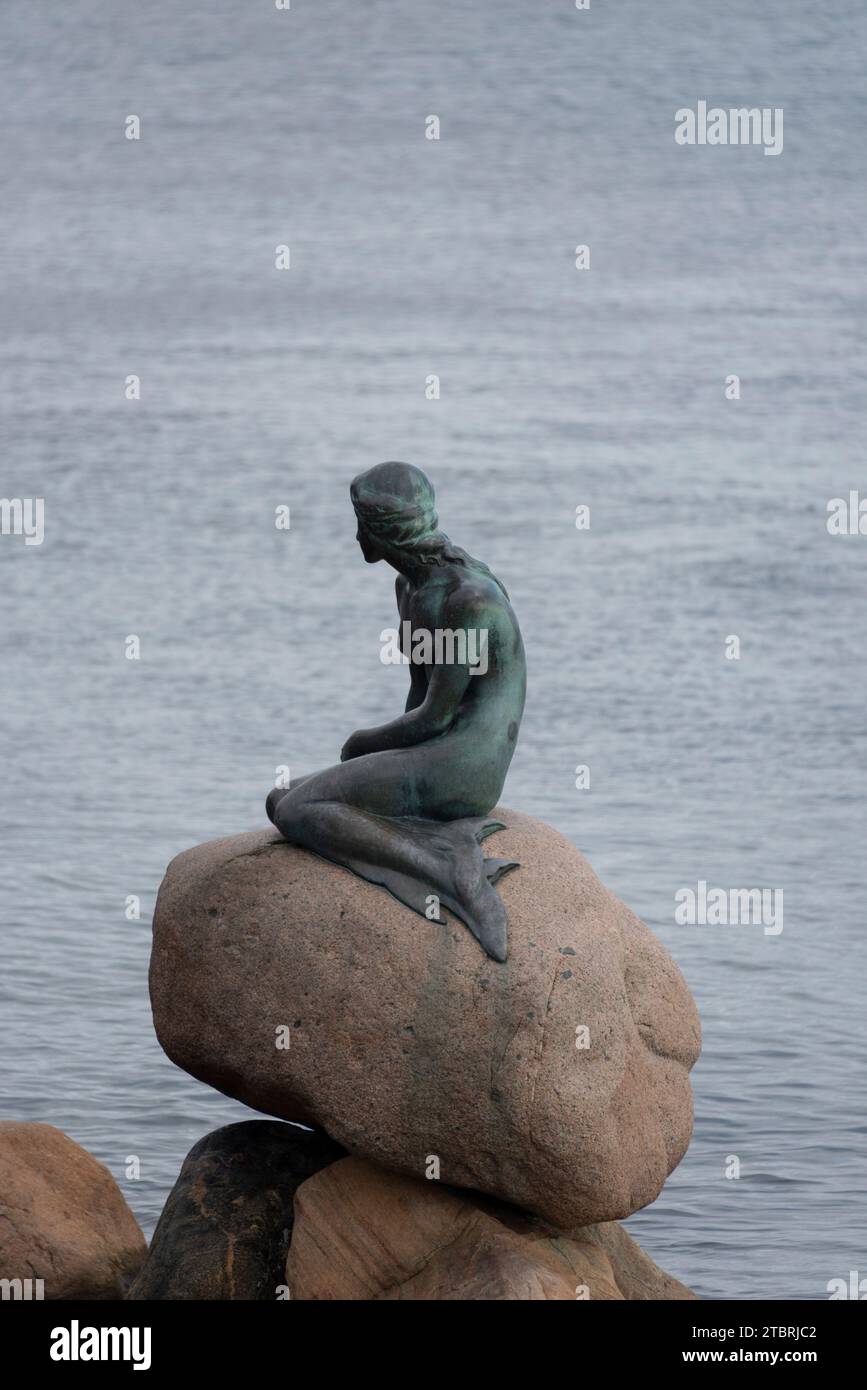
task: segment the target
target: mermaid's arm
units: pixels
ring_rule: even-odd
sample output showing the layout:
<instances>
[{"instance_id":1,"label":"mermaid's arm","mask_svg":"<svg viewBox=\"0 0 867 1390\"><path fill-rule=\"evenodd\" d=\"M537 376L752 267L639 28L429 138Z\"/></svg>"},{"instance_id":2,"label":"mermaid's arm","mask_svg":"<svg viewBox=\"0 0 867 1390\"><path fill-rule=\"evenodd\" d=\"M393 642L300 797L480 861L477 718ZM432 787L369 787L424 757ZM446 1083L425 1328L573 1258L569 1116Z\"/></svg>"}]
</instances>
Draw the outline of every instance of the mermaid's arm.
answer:
<instances>
[{"instance_id":1,"label":"mermaid's arm","mask_svg":"<svg viewBox=\"0 0 867 1390\"><path fill-rule=\"evenodd\" d=\"M360 730L351 736L341 751L341 762L371 753L417 745L445 733L454 718L469 684L470 674L468 666L455 663L438 665L433 668L424 698L420 704L392 722L374 729Z\"/></svg>"},{"instance_id":2,"label":"mermaid's arm","mask_svg":"<svg viewBox=\"0 0 867 1390\"><path fill-rule=\"evenodd\" d=\"M410 687L405 705L405 712L407 713L417 708L424 700L427 688L427 680L423 668L416 663L410 662ZM404 650L403 635L403 621L408 618L408 599L409 583L403 575L398 574L396 581L396 598L399 618L401 622L401 648L406 656L410 655L409 651Z\"/></svg>"},{"instance_id":3,"label":"mermaid's arm","mask_svg":"<svg viewBox=\"0 0 867 1390\"><path fill-rule=\"evenodd\" d=\"M424 668L412 662L410 668L410 686L405 707L405 714L418 708L424 701L427 691L427 683L424 673Z\"/></svg>"}]
</instances>

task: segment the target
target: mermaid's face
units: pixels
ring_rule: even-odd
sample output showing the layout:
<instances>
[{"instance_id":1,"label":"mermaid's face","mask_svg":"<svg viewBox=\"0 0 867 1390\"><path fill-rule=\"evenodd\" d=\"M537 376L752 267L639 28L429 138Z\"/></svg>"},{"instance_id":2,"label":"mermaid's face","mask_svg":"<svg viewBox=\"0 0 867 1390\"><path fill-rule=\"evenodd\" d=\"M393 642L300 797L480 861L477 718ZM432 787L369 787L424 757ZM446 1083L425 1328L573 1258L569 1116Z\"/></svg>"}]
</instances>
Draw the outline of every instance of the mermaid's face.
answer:
<instances>
[{"instance_id":1,"label":"mermaid's face","mask_svg":"<svg viewBox=\"0 0 867 1390\"><path fill-rule=\"evenodd\" d=\"M364 558L367 563L375 563L384 557L382 552L375 543L367 530L359 519L357 530L356 539L361 549Z\"/></svg>"}]
</instances>

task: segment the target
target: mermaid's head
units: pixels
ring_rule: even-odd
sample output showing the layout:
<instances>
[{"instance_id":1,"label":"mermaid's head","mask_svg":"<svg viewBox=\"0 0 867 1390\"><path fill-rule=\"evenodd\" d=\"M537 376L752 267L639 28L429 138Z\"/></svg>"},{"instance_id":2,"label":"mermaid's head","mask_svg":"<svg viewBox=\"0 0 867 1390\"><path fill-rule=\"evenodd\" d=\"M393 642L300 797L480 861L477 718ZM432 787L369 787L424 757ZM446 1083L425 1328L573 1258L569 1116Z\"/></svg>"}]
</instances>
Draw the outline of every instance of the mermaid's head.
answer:
<instances>
[{"instance_id":1,"label":"mermaid's head","mask_svg":"<svg viewBox=\"0 0 867 1390\"><path fill-rule=\"evenodd\" d=\"M434 490L426 475L413 465L399 462L385 462L355 477L350 487L350 495L358 520L358 540L365 559L370 563L383 559L394 558L396 554L410 552L422 559L443 540L439 532Z\"/></svg>"},{"instance_id":2,"label":"mermaid's head","mask_svg":"<svg viewBox=\"0 0 867 1390\"><path fill-rule=\"evenodd\" d=\"M419 564L428 566L449 565L459 566L494 582L508 599L505 588L488 567L451 542L446 534L439 530L433 485L423 472L415 466L400 462L385 462L355 477L350 487L351 498L358 520L357 538L367 563L385 560L403 573L408 563L417 574Z\"/></svg>"}]
</instances>

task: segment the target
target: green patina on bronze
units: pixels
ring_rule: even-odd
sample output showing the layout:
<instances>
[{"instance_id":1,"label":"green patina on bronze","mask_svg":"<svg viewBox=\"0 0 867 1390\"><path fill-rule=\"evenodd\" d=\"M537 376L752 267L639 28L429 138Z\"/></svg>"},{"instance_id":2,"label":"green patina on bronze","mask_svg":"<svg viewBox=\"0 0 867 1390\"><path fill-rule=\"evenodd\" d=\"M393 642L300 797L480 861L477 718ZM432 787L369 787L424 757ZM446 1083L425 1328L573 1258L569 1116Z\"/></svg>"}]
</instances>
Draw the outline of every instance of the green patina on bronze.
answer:
<instances>
[{"instance_id":1,"label":"green patina on bronze","mask_svg":"<svg viewBox=\"0 0 867 1390\"><path fill-rule=\"evenodd\" d=\"M436 922L434 898L463 921L491 957L504 962L507 952L507 913L493 885L514 861L483 858L480 842L503 824L488 817L498 801L515 748L525 700L526 668L521 632L504 587L486 566L452 543L438 527L434 490L424 472L409 464L388 461L356 477L349 490L358 521L357 541L368 564L383 560L397 570L396 593L403 653L410 657L404 633L453 634L446 659L412 660L405 713L387 724L353 733L344 745L339 764L271 791L267 803L268 816L286 838L386 888L399 900ZM465 634L466 660L455 660L454 634ZM483 646L484 659L473 663Z\"/></svg>"}]
</instances>

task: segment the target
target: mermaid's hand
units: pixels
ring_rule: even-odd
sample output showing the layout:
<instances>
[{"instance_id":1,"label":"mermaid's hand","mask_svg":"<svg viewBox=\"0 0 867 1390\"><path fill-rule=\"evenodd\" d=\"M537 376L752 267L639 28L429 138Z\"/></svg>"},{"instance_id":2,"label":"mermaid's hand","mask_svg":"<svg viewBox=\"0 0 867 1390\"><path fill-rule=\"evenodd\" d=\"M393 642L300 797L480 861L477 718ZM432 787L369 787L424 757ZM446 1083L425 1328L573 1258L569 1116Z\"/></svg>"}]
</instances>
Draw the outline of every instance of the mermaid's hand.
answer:
<instances>
[{"instance_id":1,"label":"mermaid's hand","mask_svg":"<svg viewBox=\"0 0 867 1390\"><path fill-rule=\"evenodd\" d=\"M353 733L343 746L340 755L340 761L344 762L366 754L372 751L369 745L369 736L368 731L360 730Z\"/></svg>"}]
</instances>

